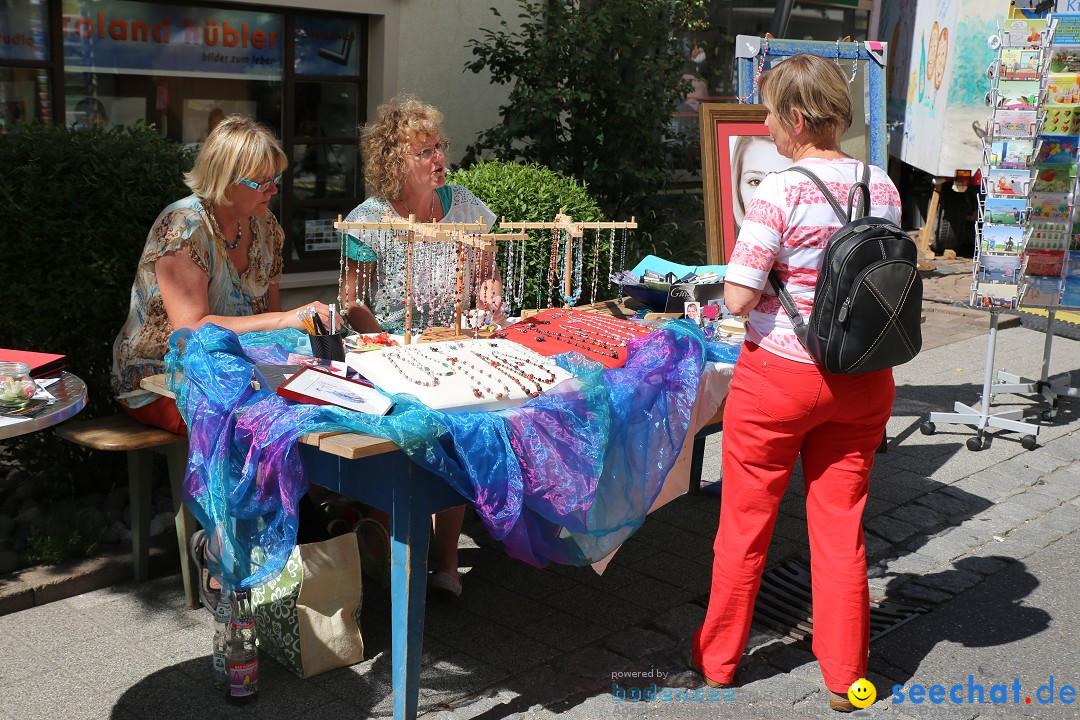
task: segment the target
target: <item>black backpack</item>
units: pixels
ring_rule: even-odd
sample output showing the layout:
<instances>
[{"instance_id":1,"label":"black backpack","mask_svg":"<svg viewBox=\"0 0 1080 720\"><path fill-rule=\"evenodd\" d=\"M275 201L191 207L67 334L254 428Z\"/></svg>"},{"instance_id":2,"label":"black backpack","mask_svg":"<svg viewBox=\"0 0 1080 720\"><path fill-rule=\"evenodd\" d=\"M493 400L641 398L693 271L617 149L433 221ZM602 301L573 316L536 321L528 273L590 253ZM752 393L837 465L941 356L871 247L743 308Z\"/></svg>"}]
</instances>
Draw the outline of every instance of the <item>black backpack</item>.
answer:
<instances>
[{"instance_id":1,"label":"black backpack","mask_svg":"<svg viewBox=\"0 0 1080 720\"><path fill-rule=\"evenodd\" d=\"M822 181L811 171L799 166L788 168L807 176L816 184L836 213L843 226L829 238L816 286L814 304L807 324L801 316L792 298L773 269L768 278L793 325L796 335L817 364L830 372L850 374L874 371L902 364L914 358L921 349L922 280L917 267L917 248L909 235L893 223L881 218L866 216L870 203L870 166L864 165L862 180L851 187L846 213ZM857 216L852 214L855 196L860 189L862 195Z\"/></svg>"}]
</instances>

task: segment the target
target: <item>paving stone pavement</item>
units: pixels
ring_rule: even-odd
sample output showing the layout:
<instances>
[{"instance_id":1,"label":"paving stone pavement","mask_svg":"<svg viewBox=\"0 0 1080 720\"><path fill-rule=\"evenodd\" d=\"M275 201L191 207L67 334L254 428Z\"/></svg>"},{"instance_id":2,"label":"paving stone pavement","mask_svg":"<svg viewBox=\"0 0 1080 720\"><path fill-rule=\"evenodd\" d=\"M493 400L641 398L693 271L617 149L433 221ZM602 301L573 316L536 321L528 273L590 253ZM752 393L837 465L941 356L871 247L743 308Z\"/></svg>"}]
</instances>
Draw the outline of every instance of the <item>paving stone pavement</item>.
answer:
<instances>
[{"instance_id":1,"label":"paving stone pavement","mask_svg":"<svg viewBox=\"0 0 1080 720\"><path fill-rule=\"evenodd\" d=\"M1057 574L1077 571L1077 553L1059 555L1080 528L1080 428L1073 400L1063 400L1056 422L1041 425L1037 450L1024 451L1015 433L993 431L987 448L975 453L964 448L971 429L941 424L932 436L919 432L928 412L979 401L987 336L979 334L931 347L895 372L898 390L887 451L876 458L866 522L872 597L922 602L930 611L872 643L870 680L877 684L879 701L856 716L970 718L1022 717L1029 707L896 704L889 699L892 685L935 680L926 671L945 673L955 657L961 678L983 666L1002 666L1013 647L1027 648L1015 674L1032 687L1051 675L1075 687L1080 679L1074 654L1034 652L1041 631L1077 617L1076 606ZM430 598L425 627L419 711L438 720L525 718L746 718L831 717L811 646L755 629L733 687L709 697L679 660L679 646L704 616L719 501L717 494L721 435L709 438L703 474L707 491L677 499L652 515L599 577L591 569L554 566L537 570L505 556L473 517L463 535L464 594L457 602ZM260 701L251 708L232 708L212 689L209 654L213 630L210 613L184 609L178 575L134 586L123 584L0 617L0 720L49 717L137 719L231 717L317 719L391 716L388 595L367 585L362 618L368 660L303 681L264 657ZM808 557L801 473L797 467L781 509L767 565ZM999 367L1027 375L1039 372L1043 334L1016 326L999 332ZM933 618L967 603L977 599L986 636L961 643ZM1050 577L1040 573L1056 572L1055 607L1042 624L1015 625L1010 618L1035 612L1025 604ZM1050 367L1055 372L1080 370L1080 342L1057 338ZM1036 398L998 394L994 409L1020 409L1036 417L1044 405ZM1079 717L1080 712L1061 704L1036 708L1041 717ZM654 688L672 698L638 702L615 699Z\"/></svg>"}]
</instances>

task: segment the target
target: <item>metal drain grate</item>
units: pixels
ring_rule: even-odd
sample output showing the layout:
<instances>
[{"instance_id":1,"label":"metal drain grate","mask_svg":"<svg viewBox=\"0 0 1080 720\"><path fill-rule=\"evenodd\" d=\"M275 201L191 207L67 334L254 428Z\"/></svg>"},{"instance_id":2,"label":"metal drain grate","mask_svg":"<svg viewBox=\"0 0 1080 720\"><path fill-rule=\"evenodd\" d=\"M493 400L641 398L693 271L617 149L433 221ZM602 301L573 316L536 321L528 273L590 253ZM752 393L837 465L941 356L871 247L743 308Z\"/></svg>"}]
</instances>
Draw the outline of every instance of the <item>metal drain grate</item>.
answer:
<instances>
[{"instance_id":1,"label":"metal drain grate","mask_svg":"<svg viewBox=\"0 0 1080 720\"><path fill-rule=\"evenodd\" d=\"M764 574L754 610L754 622L760 626L802 640L809 638L812 634L811 575L808 568L796 561L788 560ZM870 641L875 640L929 610L925 607L888 600L880 603L871 603L870 614Z\"/></svg>"}]
</instances>

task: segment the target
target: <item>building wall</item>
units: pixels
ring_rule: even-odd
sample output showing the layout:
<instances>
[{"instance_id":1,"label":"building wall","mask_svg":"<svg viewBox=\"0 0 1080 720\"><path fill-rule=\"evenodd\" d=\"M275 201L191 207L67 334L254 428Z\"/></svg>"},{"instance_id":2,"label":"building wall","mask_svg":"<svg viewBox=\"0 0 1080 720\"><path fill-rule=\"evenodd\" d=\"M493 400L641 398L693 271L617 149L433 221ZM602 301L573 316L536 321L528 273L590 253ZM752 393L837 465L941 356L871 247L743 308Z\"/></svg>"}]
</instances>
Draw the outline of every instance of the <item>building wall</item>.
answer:
<instances>
[{"instance_id":1,"label":"building wall","mask_svg":"<svg viewBox=\"0 0 1080 720\"><path fill-rule=\"evenodd\" d=\"M474 57L468 45L469 40L483 38L481 28L497 29L499 21L489 9L495 6L513 29L517 29L520 6L516 0L402 0L398 60L398 92L411 94L440 108L445 116L444 128L452 143L450 163L459 162L467 146L474 142L478 133L499 122L498 108L507 101L509 85L493 85L487 71L477 74L464 68Z\"/></svg>"}]
</instances>

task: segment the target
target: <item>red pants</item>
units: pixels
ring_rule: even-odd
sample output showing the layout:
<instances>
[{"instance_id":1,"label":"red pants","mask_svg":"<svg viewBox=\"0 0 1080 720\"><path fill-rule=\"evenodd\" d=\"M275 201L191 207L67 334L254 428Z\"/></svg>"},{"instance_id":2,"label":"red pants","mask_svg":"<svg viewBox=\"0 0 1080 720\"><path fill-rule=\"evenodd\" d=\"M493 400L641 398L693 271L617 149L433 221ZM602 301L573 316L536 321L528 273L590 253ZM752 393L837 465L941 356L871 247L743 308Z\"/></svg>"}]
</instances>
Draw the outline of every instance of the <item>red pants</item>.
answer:
<instances>
[{"instance_id":1,"label":"red pants","mask_svg":"<svg viewBox=\"0 0 1080 720\"><path fill-rule=\"evenodd\" d=\"M121 407L142 424L167 430L177 434L187 435L187 427L177 408L175 400L167 397L161 397L148 404L137 408L130 408L119 402Z\"/></svg>"},{"instance_id":2,"label":"red pants","mask_svg":"<svg viewBox=\"0 0 1080 720\"><path fill-rule=\"evenodd\" d=\"M737 362L725 409L722 451L722 487L720 521L715 541L710 600L704 624L694 637L693 654L697 666L712 680L729 684L748 640L754 604L779 506L797 457L802 455L812 576L813 614L813 648L829 690L844 694L855 680L865 677L869 645L869 599L862 520L873 459L891 411L895 391L891 369L856 375L835 375L808 364L787 360L747 342Z\"/></svg>"}]
</instances>

